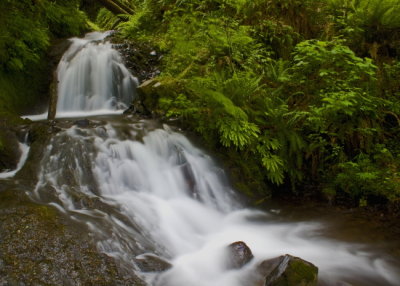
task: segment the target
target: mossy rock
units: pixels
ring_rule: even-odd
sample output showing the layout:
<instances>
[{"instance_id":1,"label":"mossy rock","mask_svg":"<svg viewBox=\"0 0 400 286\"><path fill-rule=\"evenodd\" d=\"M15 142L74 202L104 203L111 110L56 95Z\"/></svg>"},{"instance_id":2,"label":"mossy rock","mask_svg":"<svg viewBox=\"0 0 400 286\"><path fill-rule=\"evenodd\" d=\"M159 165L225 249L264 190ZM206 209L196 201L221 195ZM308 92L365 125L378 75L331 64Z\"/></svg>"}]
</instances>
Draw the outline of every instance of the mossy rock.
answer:
<instances>
[{"instance_id":1,"label":"mossy rock","mask_svg":"<svg viewBox=\"0 0 400 286\"><path fill-rule=\"evenodd\" d=\"M264 261L260 264L258 268L258 272L265 278L263 285L268 286L316 286L318 281L318 268L311 263L300 258L289 255L285 255L276 258Z\"/></svg>"},{"instance_id":2,"label":"mossy rock","mask_svg":"<svg viewBox=\"0 0 400 286\"><path fill-rule=\"evenodd\" d=\"M138 93L138 98L143 104L147 110L151 111L154 116L158 117L162 116L164 112L160 110L158 105L160 98L168 98L173 97L182 91L182 85L180 81L173 78L165 77L163 78L156 78L150 79L142 83L137 89Z\"/></svg>"},{"instance_id":3,"label":"mossy rock","mask_svg":"<svg viewBox=\"0 0 400 286\"><path fill-rule=\"evenodd\" d=\"M122 273L112 258L98 252L94 243L83 226L72 225L67 219L59 215L56 209L52 207L31 202L25 195L23 191L11 189L12 190L0 191L0 285L134 285L141 286L146 284L132 273Z\"/></svg>"}]
</instances>

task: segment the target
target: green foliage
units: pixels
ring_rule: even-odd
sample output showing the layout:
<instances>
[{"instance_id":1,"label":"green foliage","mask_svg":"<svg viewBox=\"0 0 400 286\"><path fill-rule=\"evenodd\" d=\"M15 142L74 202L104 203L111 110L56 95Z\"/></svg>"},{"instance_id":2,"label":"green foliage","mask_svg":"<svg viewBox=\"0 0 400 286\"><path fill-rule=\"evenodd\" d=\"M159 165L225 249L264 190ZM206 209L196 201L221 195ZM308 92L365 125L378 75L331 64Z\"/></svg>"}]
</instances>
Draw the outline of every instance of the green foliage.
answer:
<instances>
[{"instance_id":1,"label":"green foliage","mask_svg":"<svg viewBox=\"0 0 400 286\"><path fill-rule=\"evenodd\" d=\"M4 119L5 115L21 112L34 105L38 101L42 101L48 90L50 67L46 54L52 39L56 37L65 37L80 34L86 26L86 17L78 10L79 0L68 1L64 0L2 0L0 4L0 25L2 32L0 38L0 117Z\"/></svg>"},{"instance_id":2,"label":"green foliage","mask_svg":"<svg viewBox=\"0 0 400 286\"><path fill-rule=\"evenodd\" d=\"M125 37L140 38L142 30L150 28L152 20L151 17L152 16L148 1L144 1L141 5L136 7L136 13L132 15L128 16L128 21L122 23L118 26L122 30ZM115 20L115 15L114 18Z\"/></svg>"},{"instance_id":3,"label":"green foliage","mask_svg":"<svg viewBox=\"0 0 400 286\"><path fill-rule=\"evenodd\" d=\"M240 85L240 87L233 92L232 91L236 84L242 80L235 77L223 80L220 75L214 74L213 77L205 79L194 78L190 87L190 92L196 96L197 100L194 104L205 107L200 112L198 119L208 123L199 125L196 129L201 133L206 133L213 129L219 138L219 142L226 147L233 147L242 149L252 144L257 139L259 131L258 127L254 123L250 122L246 112L239 106L244 104L246 100L249 100L256 91L254 84L258 79L247 81L245 85Z\"/></svg>"},{"instance_id":4,"label":"green foliage","mask_svg":"<svg viewBox=\"0 0 400 286\"><path fill-rule=\"evenodd\" d=\"M42 53L47 47L49 43L49 37L44 26L42 26L37 18L39 13L35 10L27 9L23 6L30 4L14 1L2 1L0 4L0 19L2 27L8 27L2 29L2 35L0 38L0 60L3 69L14 70L22 70L26 65L38 62Z\"/></svg>"},{"instance_id":5,"label":"green foliage","mask_svg":"<svg viewBox=\"0 0 400 286\"><path fill-rule=\"evenodd\" d=\"M69 37L73 35L79 35L83 30L86 26L86 22L87 20L85 14L78 9L80 0L76 0L66 1L59 0L57 1L49 1L43 2L42 7L44 11L46 21L49 29L53 36L58 37Z\"/></svg>"},{"instance_id":6,"label":"green foliage","mask_svg":"<svg viewBox=\"0 0 400 286\"><path fill-rule=\"evenodd\" d=\"M279 21L271 20L260 20L260 24L254 27L254 34L257 38L261 42L266 45L277 58L288 59L294 47L302 38L300 34L296 32L292 26L283 23Z\"/></svg>"},{"instance_id":7,"label":"green foliage","mask_svg":"<svg viewBox=\"0 0 400 286\"><path fill-rule=\"evenodd\" d=\"M113 29L120 23L120 19L111 12L108 10L104 8L101 8L98 12L96 19L96 24L104 29L109 30Z\"/></svg>"},{"instance_id":8,"label":"green foliage","mask_svg":"<svg viewBox=\"0 0 400 286\"><path fill-rule=\"evenodd\" d=\"M370 59L362 59L358 57L346 46L340 40L330 41L311 40L302 42L296 46L293 59L294 63L292 71L293 76L290 80L297 80L300 85L307 83L307 92L316 93L322 89L327 90L340 90L344 88L350 88L373 89L376 81L376 67Z\"/></svg>"},{"instance_id":9,"label":"green foliage","mask_svg":"<svg viewBox=\"0 0 400 286\"><path fill-rule=\"evenodd\" d=\"M335 27L339 35L345 37L347 41L356 52L362 55L368 55L374 59L392 54L399 55L399 50L398 45L400 42L400 19L398 16L400 13L400 1L396 0L329 0L330 10Z\"/></svg>"},{"instance_id":10,"label":"green foliage","mask_svg":"<svg viewBox=\"0 0 400 286\"><path fill-rule=\"evenodd\" d=\"M369 156L365 154L361 153L352 161L345 162L338 165L340 171L339 172L333 182L335 187L347 193L357 201L365 205L367 202L375 197L384 197L391 201L395 201L400 199L399 177L399 173L392 155L388 149L381 145L377 145L376 148L377 149L373 156Z\"/></svg>"},{"instance_id":11,"label":"green foliage","mask_svg":"<svg viewBox=\"0 0 400 286\"><path fill-rule=\"evenodd\" d=\"M40 61L39 63L26 66L23 72L18 72L0 71L0 120L6 117L10 114L17 115L14 113L29 112L30 108L39 102L45 102L48 88L48 75L50 72L48 63L44 61Z\"/></svg>"},{"instance_id":12,"label":"green foliage","mask_svg":"<svg viewBox=\"0 0 400 286\"><path fill-rule=\"evenodd\" d=\"M361 137L367 134L360 134L360 131L371 130L377 125L377 121L386 102L376 96L376 66L372 64L371 60L358 58L351 50L340 42L329 42L312 40L300 43L295 49L288 90L295 90L294 94L289 97L290 104L294 106L308 106L310 113L308 119L308 128L329 135L334 142L335 137L343 142L356 133ZM353 147L360 147L360 144L352 143ZM376 135L371 132L370 136Z\"/></svg>"},{"instance_id":13,"label":"green foliage","mask_svg":"<svg viewBox=\"0 0 400 286\"><path fill-rule=\"evenodd\" d=\"M257 148L257 151L261 157L262 165L266 168L267 172L267 176L269 180L273 183L278 184L282 184L284 180L284 162L282 158L278 155L273 153L278 150L282 148L279 142L276 138L269 138L265 136L260 140L260 143Z\"/></svg>"},{"instance_id":14,"label":"green foliage","mask_svg":"<svg viewBox=\"0 0 400 286\"><path fill-rule=\"evenodd\" d=\"M0 55L1 69L12 71L21 71L29 65L38 63L49 45L50 36L64 37L80 33L85 26L86 20L84 16L78 9L79 1L49 1L45 0L37 1L20 0L22 1L10 0L5 0L0 2L0 24L2 28L2 35L0 38Z\"/></svg>"}]
</instances>

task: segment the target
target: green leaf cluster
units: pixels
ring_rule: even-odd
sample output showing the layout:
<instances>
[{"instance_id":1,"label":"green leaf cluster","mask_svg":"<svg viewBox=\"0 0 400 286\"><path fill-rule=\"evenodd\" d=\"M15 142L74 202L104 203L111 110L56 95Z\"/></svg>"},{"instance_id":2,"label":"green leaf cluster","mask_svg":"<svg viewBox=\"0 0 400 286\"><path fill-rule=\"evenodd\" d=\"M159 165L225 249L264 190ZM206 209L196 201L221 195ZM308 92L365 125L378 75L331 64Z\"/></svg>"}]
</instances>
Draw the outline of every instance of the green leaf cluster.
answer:
<instances>
[{"instance_id":1,"label":"green leaf cluster","mask_svg":"<svg viewBox=\"0 0 400 286\"><path fill-rule=\"evenodd\" d=\"M2 33L0 37L0 69L7 71L21 71L28 66L33 64L37 64L47 49L52 37L65 37L78 34L85 28L86 23L86 19L83 13L78 10L79 1L75 0L71 1L64 1L60 0L56 1L40 0L33 1L27 0L5 0L0 2L0 26L2 29Z\"/></svg>"}]
</instances>

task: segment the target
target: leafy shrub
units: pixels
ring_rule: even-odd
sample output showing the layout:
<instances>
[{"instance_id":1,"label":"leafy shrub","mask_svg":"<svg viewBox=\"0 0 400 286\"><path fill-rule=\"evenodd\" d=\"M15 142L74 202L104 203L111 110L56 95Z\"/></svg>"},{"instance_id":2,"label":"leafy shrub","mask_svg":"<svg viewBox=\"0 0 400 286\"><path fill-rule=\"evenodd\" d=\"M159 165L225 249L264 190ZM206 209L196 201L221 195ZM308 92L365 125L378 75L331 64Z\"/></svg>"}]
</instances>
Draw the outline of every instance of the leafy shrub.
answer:
<instances>
[{"instance_id":1,"label":"leafy shrub","mask_svg":"<svg viewBox=\"0 0 400 286\"><path fill-rule=\"evenodd\" d=\"M396 201L400 200L399 175L399 171L396 166L393 156L388 149L381 145L377 145L376 150L372 156L361 153L352 161L345 162L338 165L339 171L334 180L335 186L346 193L357 201L364 204L372 200L377 197L388 199L390 201Z\"/></svg>"},{"instance_id":2,"label":"leafy shrub","mask_svg":"<svg viewBox=\"0 0 400 286\"><path fill-rule=\"evenodd\" d=\"M397 0L353 0L349 1L341 0L329 0L334 23L338 33L346 38L349 45L359 54L364 56L368 55L375 59L384 56L395 56L399 54L399 50L398 46L400 42L400 19L398 16L400 13L400 2Z\"/></svg>"},{"instance_id":3,"label":"leafy shrub","mask_svg":"<svg viewBox=\"0 0 400 286\"><path fill-rule=\"evenodd\" d=\"M3 27L7 27L0 38L0 60L3 69L11 71L21 71L28 65L37 63L49 45L50 36L65 37L80 33L85 26L85 18L83 14L78 11L78 1L49 1L45 0L41 1L33 1L23 0L19 1L15 0L6 0L0 2L0 23Z\"/></svg>"}]
</instances>

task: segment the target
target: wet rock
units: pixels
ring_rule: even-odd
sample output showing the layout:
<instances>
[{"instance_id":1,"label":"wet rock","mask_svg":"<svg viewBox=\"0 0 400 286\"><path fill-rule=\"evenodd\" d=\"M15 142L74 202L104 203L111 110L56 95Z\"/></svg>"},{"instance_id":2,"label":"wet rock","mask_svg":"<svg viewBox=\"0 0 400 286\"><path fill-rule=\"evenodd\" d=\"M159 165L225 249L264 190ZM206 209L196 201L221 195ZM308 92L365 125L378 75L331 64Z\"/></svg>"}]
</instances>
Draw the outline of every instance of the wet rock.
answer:
<instances>
[{"instance_id":1,"label":"wet rock","mask_svg":"<svg viewBox=\"0 0 400 286\"><path fill-rule=\"evenodd\" d=\"M21 152L19 148L18 140L17 135L13 131L6 129L1 128L0 131L0 172L7 170L11 170L15 169L18 163Z\"/></svg>"},{"instance_id":2,"label":"wet rock","mask_svg":"<svg viewBox=\"0 0 400 286\"><path fill-rule=\"evenodd\" d=\"M135 42L123 40L122 43L118 36L118 32L111 37L111 41L113 42L113 48L117 50L120 53L124 60L125 65L132 73L136 77L142 82L154 77L160 74L158 67L160 63L160 59L163 57L154 48L145 43L141 42Z\"/></svg>"},{"instance_id":3,"label":"wet rock","mask_svg":"<svg viewBox=\"0 0 400 286\"><path fill-rule=\"evenodd\" d=\"M139 256L135 258L135 262L141 271L146 272L162 272L166 271L172 267L172 264L163 259L158 256L151 254L145 254Z\"/></svg>"},{"instance_id":4,"label":"wet rock","mask_svg":"<svg viewBox=\"0 0 400 286\"><path fill-rule=\"evenodd\" d=\"M124 115L128 114L137 115L141 117L149 117L151 116L151 112L145 106L140 98L135 98L129 108L123 112Z\"/></svg>"},{"instance_id":5,"label":"wet rock","mask_svg":"<svg viewBox=\"0 0 400 286\"><path fill-rule=\"evenodd\" d=\"M156 109L157 102L159 97L159 88L161 85L161 83L155 79L150 79L143 82L137 89L137 97L133 100L132 104L129 109L124 112L124 114L130 113L131 114L141 115L148 116L152 115L152 111Z\"/></svg>"},{"instance_id":6,"label":"wet rock","mask_svg":"<svg viewBox=\"0 0 400 286\"><path fill-rule=\"evenodd\" d=\"M73 124L81 128L88 128L90 125L90 121L87 119L79 119L81 120L77 120L73 122Z\"/></svg>"},{"instance_id":7,"label":"wet rock","mask_svg":"<svg viewBox=\"0 0 400 286\"><path fill-rule=\"evenodd\" d=\"M138 98L146 109L146 110L151 111L151 115L154 117L160 117L164 116L164 112L159 107L159 98L176 98L177 95L183 92L183 86L182 82L178 79L170 77L163 77L162 79L154 78L148 80L144 82L137 88L137 92Z\"/></svg>"},{"instance_id":8,"label":"wet rock","mask_svg":"<svg viewBox=\"0 0 400 286\"><path fill-rule=\"evenodd\" d=\"M252 252L248 246L243 242L242 241L238 241L231 244L227 247L228 252L227 261L227 265L228 269L238 269L242 267L252 260L253 256Z\"/></svg>"},{"instance_id":9,"label":"wet rock","mask_svg":"<svg viewBox=\"0 0 400 286\"><path fill-rule=\"evenodd\" d=\"M141 94L146 96L151 94L154 93L154 89L161 85L161 83L154 78L153 78L143 82L138 88L138 89Z\"/></svg>"},{"instance_id":10,"label":"wet rock","mask_svg":"<svg viewBox=\"0 0 400 286\"><path fill-rule=\"evenodd\" d=\"M300 258L289 255L286 255L264 261L258 266L257 271L261 278L256 285L259 286L263 285L268 286L316 286L318 279L318 269L315 265Z\"/></svg>"}]
</instances>

